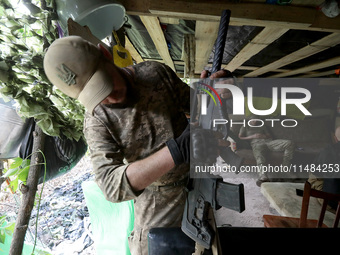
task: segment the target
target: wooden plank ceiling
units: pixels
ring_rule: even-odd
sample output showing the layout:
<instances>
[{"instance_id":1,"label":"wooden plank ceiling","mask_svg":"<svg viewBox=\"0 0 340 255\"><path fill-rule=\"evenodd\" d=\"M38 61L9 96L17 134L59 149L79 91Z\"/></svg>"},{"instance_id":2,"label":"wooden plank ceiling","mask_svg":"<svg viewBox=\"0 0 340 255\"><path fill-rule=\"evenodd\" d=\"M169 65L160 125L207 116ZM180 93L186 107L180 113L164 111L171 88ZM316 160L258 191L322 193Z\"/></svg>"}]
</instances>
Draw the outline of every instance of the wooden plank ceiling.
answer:
<instances>
[{"instance_id":1,"label":"wooden plank ceiling","mask_svg":"<svg viewBox=\"0 0 340 255\"><path fill-rule=\"evenodd\" d=\"M231 9L230 26L255 26L263 29L259 32L240 49L227 63L223 63L223 67L245 77L322 77L334 74L336 68L340 68L340 54L339 50L340 42L340 15L334 18L327 18L317 7L321 5L324 0L294 0L288 5L278 5L266 4L264 0L234 1L223 0L219 1L198 0L194 1L160 0L120 0L125 7L128 15L138 15L143 23L164 63L176 71L175 65L185 65L185 77L197 76L205 68L210 67L209 58L217 36L220 14L223 9ZM279 57L268 63L261 63L261 59L256 61L261 64L254 66L244 65L248 60L263 57L269 46L273 47L273 43L283 37L289 30L308 31L315 33L324 32L324 36L309 44ZM189 20L194 20L196 24L194 38L185 37L187 41L183 44L184 57L182 61L175 61L171 58L161 25L163 23L178 23L178 19ZM127 38L127 47L136 62L145 61L134 46L134 42ZM336 50L328 59L310 58L314 55L332 49ZM183 77L183 73L177 73Z\"/></svg>"}]
</instances>

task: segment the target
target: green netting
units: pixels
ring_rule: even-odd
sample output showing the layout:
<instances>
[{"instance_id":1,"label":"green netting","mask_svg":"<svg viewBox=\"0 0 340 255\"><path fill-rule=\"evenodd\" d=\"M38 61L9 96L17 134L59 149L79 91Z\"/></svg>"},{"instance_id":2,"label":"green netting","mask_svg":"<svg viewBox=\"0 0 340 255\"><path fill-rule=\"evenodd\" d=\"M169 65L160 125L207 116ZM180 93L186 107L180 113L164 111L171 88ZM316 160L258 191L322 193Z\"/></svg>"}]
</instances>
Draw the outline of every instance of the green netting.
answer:
<instances>
[{"instance_id":1,"label":"green netting","mask_svg":"<svg viewBox=\"0 0 340 255\"><path fill-rule=\"evenodd\" d=\"M133 200L119 203L113 203L106 200L102 192L96 183L92 181L87 181L82 183L83 192L85 196L85 200L89 210L90 217L92 228L94 243L97 255L110 255L114 254L121 255L129 255L130 253L128 245L128 240L127 238L133 229L134 221L134 209Z\"/></svg>"}]
</instances>

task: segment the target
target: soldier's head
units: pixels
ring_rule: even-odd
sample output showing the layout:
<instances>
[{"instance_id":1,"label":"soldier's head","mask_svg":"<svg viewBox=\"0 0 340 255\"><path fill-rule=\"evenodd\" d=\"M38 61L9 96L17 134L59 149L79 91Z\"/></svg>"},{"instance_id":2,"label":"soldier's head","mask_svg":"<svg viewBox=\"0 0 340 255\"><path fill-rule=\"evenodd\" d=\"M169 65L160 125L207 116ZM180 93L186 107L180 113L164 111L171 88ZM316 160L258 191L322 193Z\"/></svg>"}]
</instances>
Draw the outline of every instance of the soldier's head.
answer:
<instances>
[{"instance_id":1,"label":"soldier's head","mask_svg":"<svg viewBox=\"0 0 340 255\"><path fill-rule=\"evenodd\" d=\"M248 117L247 118L248 122L249 120L249 125L254 126L256 126L257 122L258 122L259 118L257 115L253 114L252 114Z\"/></svg>"},{"instance_id":2,"label":"soldier's head","mask_svg":"<svg viewBox=\"0 0 340 255\"><path fill-rule=\"evenodd\" d=\"M96 46L78 36L69 36L57 40L51 44L44 58L44 70L50 82L67 95L80 101L91 114L96 106L101 103L120 103L125 100L126 90L125 82L118 69L114 64L110 52L101 45Z\"/></svg>"}]
</instances>

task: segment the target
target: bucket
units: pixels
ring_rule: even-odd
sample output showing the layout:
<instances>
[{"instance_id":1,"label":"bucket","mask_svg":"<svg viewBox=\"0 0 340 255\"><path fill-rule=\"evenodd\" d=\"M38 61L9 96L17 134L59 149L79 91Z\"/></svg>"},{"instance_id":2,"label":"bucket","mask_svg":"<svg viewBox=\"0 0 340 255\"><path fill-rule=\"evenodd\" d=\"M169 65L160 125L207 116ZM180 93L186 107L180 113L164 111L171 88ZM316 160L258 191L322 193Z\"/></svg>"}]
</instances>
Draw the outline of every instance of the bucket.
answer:
<instances>
[{"instance_id":1,"label":"bucket","mask_svg":"<svg viewBox=\"0 0 340 255\"><path fill-rule=\"evenodd\" d=\"M110 35L113 30L117 30L123 26L125 14L125 9L123 5L116 1L112 0L76 0L72 1L64 0L56 0L57 11L61 25L64 31L67 31L67 20L71 18L78 23L83 26L88 26L93 34L94 35L101 40Z\"/></svg>"}]
</instances>

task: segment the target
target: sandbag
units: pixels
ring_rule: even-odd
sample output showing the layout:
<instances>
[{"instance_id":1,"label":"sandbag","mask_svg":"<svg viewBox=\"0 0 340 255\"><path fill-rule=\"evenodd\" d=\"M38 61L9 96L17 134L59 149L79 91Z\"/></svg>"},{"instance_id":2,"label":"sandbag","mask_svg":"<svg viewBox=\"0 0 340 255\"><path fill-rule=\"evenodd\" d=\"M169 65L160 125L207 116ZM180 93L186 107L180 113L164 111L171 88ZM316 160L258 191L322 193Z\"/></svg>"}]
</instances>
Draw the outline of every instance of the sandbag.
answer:
<instances>
[{"instance_id":1,"label":"sandbag","mask_svg":"<svg viewBox=\"0 0 340 255\"><path fill-rule=\"evenodd\" d=\"M17 113L15 107L15 102L13 101L6 103L0 98L0 124L1 128L0 137L0 159L7 159L19 157L23 159L31 157L33 144L33 134L35 126L35 123L33 118L22 120ZM79 161L87 151L87 144L82 138L79 141L71 140L62 135L58 137L45 136L44 154L46 158L46 177L45 181L47 181L60 176L71 170ZM40 173L39 183L43 183L44 172L45 170L43 166Z\"/></svg>"},{"instance_id":2,"label":"sandbag","mask_svg":"<svg viewBox=\"0 0 340 255\"><path fill-rule=\"evenodd\" d=\"M113 203L105 199L104 195L98 186L94 181L84 181L82 185L86 203L89 211L94 242L96 253L98 255L110 255L114 254L125 255L130 255L130 252L128 244L128 237L133 229L134 223L134 205L133 200L117 203Z\"/></svg>"},{"instance_id":3,"label":"sandbag","mask_svg":"<svg viewBox=\"0 0 340 255\"><path fill-rule=\"evenodd\" d=\"M26 134L26 130L29 124L28 121L23 121L16 112L15 102L13 101L6 102L0 97L0 125L1 129L0 134L0 159L8 159L18 157L20 148L21 147L21 143Z\"/></svg>"}]
</instances>

